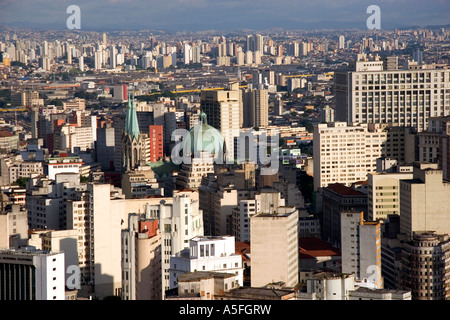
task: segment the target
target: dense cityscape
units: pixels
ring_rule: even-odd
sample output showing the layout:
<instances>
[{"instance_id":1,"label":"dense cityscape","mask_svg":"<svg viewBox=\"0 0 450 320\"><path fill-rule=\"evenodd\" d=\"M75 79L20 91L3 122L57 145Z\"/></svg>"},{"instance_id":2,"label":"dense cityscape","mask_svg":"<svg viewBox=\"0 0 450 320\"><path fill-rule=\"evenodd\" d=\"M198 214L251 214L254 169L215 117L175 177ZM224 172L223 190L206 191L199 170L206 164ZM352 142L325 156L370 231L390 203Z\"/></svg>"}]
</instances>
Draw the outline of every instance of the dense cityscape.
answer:
<instances>
[{"instance_id":1,"label":"dense cityscape","mask_svg":"<svg viewBox=\"0 0 450 320\"><path fill-rule=\"evenodd\" d=\"M280 28L261 30L185 32L155 30L123 31L47 30L0 26L0 300L445 300L450 298L450 29L449 25L390 29L338 29L292 30Z\"/></svg>"}]
</instances>

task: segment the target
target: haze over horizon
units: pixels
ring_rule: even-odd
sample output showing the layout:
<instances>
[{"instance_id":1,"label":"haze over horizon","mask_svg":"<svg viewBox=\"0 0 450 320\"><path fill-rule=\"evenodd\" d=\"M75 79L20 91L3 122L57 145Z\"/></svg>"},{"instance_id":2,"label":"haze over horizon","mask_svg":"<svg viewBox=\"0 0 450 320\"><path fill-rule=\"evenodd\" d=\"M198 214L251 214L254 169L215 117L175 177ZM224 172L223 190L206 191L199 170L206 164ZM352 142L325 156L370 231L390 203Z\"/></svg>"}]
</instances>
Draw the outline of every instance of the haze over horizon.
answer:
<instances>
[{"instance_id":1,"label":"haze over horizon","mask_svg":"<svg viewBox=\"0 0 450 320\"><path fill-rule=\"evenodd\" d=\"M141 30L151 29L177 31L188 31L221 30L228 31L242 29L264 29L278 28L299 30L349 28L366 29L366 21L370 14L365 13L369 5L378 5L381 10L381 29L388 29L412 26L441 25L449 24L450 4L449 0L434 0L430 1L416 0L340 0L283 0L279 1L263 0L229 0L225 1L207 0L102 0L95 1L79 0L62 0L55 3L51 0L0 0L0 25L21 28L62 30L67 29L66 22L69 16L66 12L67 6L76 5L81 8L81 30L95 31Z\"/></svg>"}]
</instances>

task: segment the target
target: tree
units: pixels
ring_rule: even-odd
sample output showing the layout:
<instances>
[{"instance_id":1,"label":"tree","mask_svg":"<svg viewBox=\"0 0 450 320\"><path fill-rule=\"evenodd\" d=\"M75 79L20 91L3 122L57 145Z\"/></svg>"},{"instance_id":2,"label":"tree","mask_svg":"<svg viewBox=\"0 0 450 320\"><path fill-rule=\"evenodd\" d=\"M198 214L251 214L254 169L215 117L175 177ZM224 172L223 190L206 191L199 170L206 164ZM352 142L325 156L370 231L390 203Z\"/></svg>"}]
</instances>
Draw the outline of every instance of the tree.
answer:
<instances>
[{"instance_id":1,"label":"tree","mask_svg":"<svg viewBox=\"0 0 450 320\"><path fill-rule=\"evenodd\" d=\"M26 183L28 179L29 178L23 177L19 178L13 183L13 185L17 185L21 187L22 188L26 188Z\"/></svg>"}]
</instances>

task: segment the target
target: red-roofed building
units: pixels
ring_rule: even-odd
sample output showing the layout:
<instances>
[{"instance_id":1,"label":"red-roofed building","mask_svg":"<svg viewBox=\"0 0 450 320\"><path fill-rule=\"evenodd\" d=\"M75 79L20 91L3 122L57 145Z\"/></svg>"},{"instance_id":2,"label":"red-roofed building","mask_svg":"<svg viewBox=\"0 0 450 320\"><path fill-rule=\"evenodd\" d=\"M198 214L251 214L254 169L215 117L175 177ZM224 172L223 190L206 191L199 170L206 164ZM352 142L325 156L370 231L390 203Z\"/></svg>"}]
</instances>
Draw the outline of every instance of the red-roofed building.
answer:
<instances>
[{"instance_id":1,"label":"red-roofed building","mask_svg":"<svg viewBox=\"0 0 450 320\"><path fill-rule=\"evenodd\" d=\"M300 270L304 271L308 271L320 269L339 270L341 262L341 251L337 248L331 245L330 243L315 237L299 237L299 264Z\"/></svg>"},{"instance_id":2,"label":"red-roofed building","mask_svg":"<svg viewBox=\"0 0 450 320\"><path fill-rule=\"evenodd\" d=\"M363 212L364 218L367 221L368 208L367 195L350 187L345 186L344 184L336 183L329 185L323 189L322 216L322 223L321 227L322 231L322 238L328 241L339 249L341 245L341 225L340 221L341 217L341 212L354 210L359 212Z\"/></svg>"}]
</instances>

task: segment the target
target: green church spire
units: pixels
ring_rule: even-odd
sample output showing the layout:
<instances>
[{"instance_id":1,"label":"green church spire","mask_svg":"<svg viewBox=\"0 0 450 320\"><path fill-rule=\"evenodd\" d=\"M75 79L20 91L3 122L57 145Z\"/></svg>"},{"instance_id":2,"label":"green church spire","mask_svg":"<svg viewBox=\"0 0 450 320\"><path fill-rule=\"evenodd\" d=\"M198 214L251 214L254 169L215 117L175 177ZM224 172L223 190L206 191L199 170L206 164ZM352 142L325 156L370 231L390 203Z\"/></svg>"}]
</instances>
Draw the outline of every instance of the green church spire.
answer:
<instances>
[{"instance_id":1,"label":"green church spire","mask_svg":"<svg viewBox=\"0 0 450 320\"><path fill-rule=\"evenodd\" d=\"M131 106L129 113L128 132L132 139L134 138L138 139L140 134L137 116L135 105L134 94L133 92Z\"/></svg>"}]
</instances>

